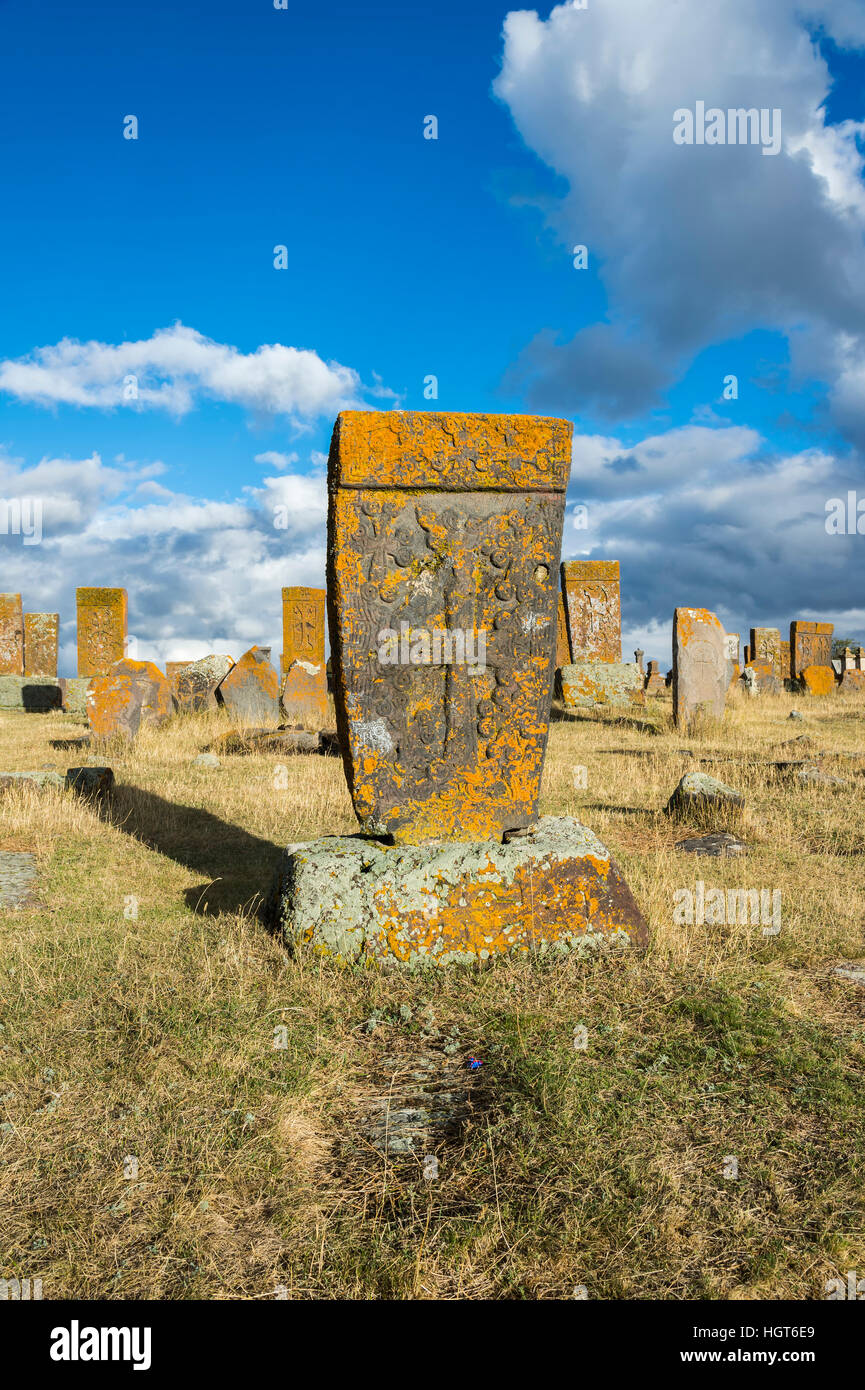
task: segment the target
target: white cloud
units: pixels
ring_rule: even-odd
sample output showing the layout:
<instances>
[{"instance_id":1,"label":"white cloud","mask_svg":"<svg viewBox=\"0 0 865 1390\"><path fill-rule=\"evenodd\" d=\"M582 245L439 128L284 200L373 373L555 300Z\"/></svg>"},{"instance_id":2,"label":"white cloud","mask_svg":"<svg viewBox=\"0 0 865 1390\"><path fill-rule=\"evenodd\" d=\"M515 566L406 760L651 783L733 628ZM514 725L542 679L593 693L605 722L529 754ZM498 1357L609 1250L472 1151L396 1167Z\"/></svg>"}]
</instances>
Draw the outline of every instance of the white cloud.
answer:
<instances>
[{"instance_id":1,"label":"white cloud","mask_svg":"<svg viewBox=\"0 0 865 1390\"><path fill-rule=\"evenodd\" d=\"M761 327L817 337L810 350L835 396L838 419L851 431L858 420L865 434L865 397L854 398L838 376L838 345L852 339L855 375L865 360L865 191L863 176L865 122L825 123L830 73L801 18L804 12L840 42L865 45L865 9L859 0L814 0L801 6L781 0L729 0L724 4L650 4L643 0L606 0L582 10L559 4L544 21L533 11L513 11L505 18L502 70L494 85L526 143L569 185L562 199L545 201L547 219L568 255L575 244L585 244L607 292L609 322L579 328L567 318L529 343L509 375L510 387L523 387L535 408L569 409L621 419L651 409L703 348ZM773 159L750 146L684 146L673 143L673 112L701 101L708 107L782 110L783 148ZM804 369L810 348L799 343L797 360Z\"/></svg>"},{"instance_id":2,"label":"white cloud","mask_svg":"<svg viewBox=\"0 0 865 1390\"><path fill-rule=\"evenodd\" d=\"M355 369L321 359L315 351L276 344L262 346L247 354L209 339L180 323L158 331L150 339L116 344L65 339L55 345L37 348L28 357L0 361L0 389L20 400L43 405L67 404L103 409L123 407L141 410L157 408L181 417L204 398L235 404L253 412L287 415L298 425L322 416L332 416L342 409L363 408L365 395L393 396L379 384L366 388Z\"/></svg>"}]
</instances>

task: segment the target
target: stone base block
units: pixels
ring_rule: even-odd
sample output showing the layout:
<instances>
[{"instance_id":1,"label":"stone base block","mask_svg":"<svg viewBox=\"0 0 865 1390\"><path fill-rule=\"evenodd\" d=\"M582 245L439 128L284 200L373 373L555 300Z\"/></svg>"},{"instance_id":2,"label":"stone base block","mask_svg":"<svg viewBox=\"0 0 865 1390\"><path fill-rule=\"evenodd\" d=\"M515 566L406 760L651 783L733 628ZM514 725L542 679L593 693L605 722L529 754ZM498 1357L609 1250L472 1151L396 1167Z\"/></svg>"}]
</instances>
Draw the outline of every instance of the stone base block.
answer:
<instances>
[{"instance_id":1,"label":"stone base block","mask_svg":"<svg viewBox=\"0 0 865 1390\"><path fill-rule=\"evenodd\" d=\"M639 704L644 703L643 677L636 663L593 661L580 661L561 668L559 681L561 698L568 708L590 708L600 705L616 705Z\"/></svg>"},{"instance_id":2,"label":"stone base block","mask_svg":"<svg viewBox=\"0 0 865 1390\"><path fill-rule=\"evenodd\" d=\"M87 692L92 676L73 678L61 678L58 682L62 697L62 708L64 712L87 716Z\"/></svg>"},{"instance_id":3,"label":"stone base block","mask_svg":"<svg viewBox=\"0 0 865 1390\"><path fill-rule=\"evenodd\" d=\"M46 677L11 675L1 675L0 680L0 709L43 713L61 707L62 699L60 686L56 677Z\"/></svg>"},{"instance_id":4,"label":"stone base block","mask_svg":"<svg viewBox=\"0 0 865 1390\"><path fill-rule=\"evenodd\" d=\"M839 690L845 693L849 691L860 692L865 690L865 671L856 669L847 669L843 674L840 683Z\"/></svg>"},{"instance_id":5,"label":"stone base block","mask_svg":"<svg viewBox=\"0 0 865 1390\"><path fill-rule=\"evenodd\" d=\"M302 942L338 962L390 960L417 966L486 959L506 953L588 950L615 944L646 945L648 927L631 893L603 844L585 827L571 818L543 817L533 830L506 843L492 841L385 847L364 837L336 837L287 846L264 913L269 923L292 946Z\"/></svg>"},{"instance_id":6,"label":"stone base block","mask_svg":"<svg viewBox=\"0 0 865 1390\"><path fill-rule=\"evenodd\" d=\"M281 707L286 718L292 720L306 720L314 723L320 728L328 723L327 681L324 663L316 664L299 659L292 662L284 677L281 694Z\"/></svg>"},{"instance_id":7,"label":"stone base block","mask_svg":"<svg viewBox=\"0 0 865 1390\"><path fill-rule=\"evenodd\" d=\"M801 687L804 692L819 696L829 695L835 691L836 685L835 672L831 666L810 665L801 672Z\"/></svg>"}]
</instances>

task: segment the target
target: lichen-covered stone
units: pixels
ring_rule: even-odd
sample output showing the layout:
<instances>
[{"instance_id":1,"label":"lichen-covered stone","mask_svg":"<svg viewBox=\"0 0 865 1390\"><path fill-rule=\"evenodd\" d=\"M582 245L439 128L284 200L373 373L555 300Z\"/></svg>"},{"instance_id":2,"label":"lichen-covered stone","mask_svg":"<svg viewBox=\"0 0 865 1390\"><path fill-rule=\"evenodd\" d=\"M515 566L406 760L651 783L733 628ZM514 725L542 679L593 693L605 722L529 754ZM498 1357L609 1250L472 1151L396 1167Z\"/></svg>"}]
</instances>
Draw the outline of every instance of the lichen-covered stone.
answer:
<instances>
[{"instance_id":1,"label":"lichen-covered stone","mask_svg":"<svg viewBox=\"0 0 865 1390\"><path fill-rule=\"evenodd\" d=\"M853 669L846 669L843 674L839 687L839 691L845 693L860 693L865 690L865 670Z\"/></svg>"},{"instance_id":2,"label":"lichen-covered stone","mask_svg":"<svg viewBox=\"0 0 865 1390\"><path fill-rule=\"evenodd\" d=\"M832 666L810 665L801 670L799 677L803 691L815 696L825 696L834 692L836 687L836 678Z\"/></svg>"},{"instance_id":3,"label":"lichen-covered stone","mask_svg":"<svg viewBox=\"0 0 865 1390\"><path fill-rule=\"evenodd\" d=\"M94 677L90 682L87 695L87 716L93 735L98 738L122 737L132 739L143 724L161 723L173 713L175 706L170 684L162 672L153 663L135 661L125 658L114 663L108 675Z\"/></svg>"},{"instance_id":4,"label":"lichen-covered stone","mask_svg":"<svg viewBox=\"0 0 865 1390\"><path fill-rule=\"evenodd\" d=\"M748 854L748 846L736 836L726 832L714 832L701 836L688 838L676 843L676 849L684 852L713 857L741 857Z\"/></svg>"},{"instance_id":5,"label":"lichen-covered stone","mask_svg":"<svg viewBox=\"0 0 865 1390\"><path fill-rule=\"evenodd\" d=\"M269 650L254 646L245 653L217 686L217 700L226 707L232 720L239 725L253 725L270 724L274 726L279 722L279 683L277 673L269 659Z\"/></svg>"},{"instance_id":6,"label":"lichen-covered stone","mask_svg":"<svg viewBox=\"0 0 865 1390\"><path fill-rule=\"evenodd\" d=\"M800 679L805 669L810 666L826 667L831 670L833 624L801 620L791 622L790 631L791 667L789 675L794 679Z\"/></svg>"},{"instance_id":7,"label":"lichen-covered stone","mask_svg":"<svg viewBox=\"0 0 865 1390\"><path fill-rule=\"evenodd\" d=\"M17 710L36 713L44 713L61 707L62 699L61 689L57 678L48 677L0 675L0 709Z\"/></svg>"},{"instance_id":8,"label":"lichen-covered stone","mask_svg":"<svg viewBox=\"0 0 865 1390\"><path fill-rule=\"evenodd\" d=\"M555 666L559 669L572 661L568 636L566 612L563 594L560 590L558 597L557 612L556 648Z\"/></svg>"},{"instance_id":9,"label":"lichen-covered stone","mask_svg":"<svg viewBox=\"0 0 865 1390\"><path fill-rule=\"evenodd\" d=\"M212 654L173 670L169 677L178 709L192 711L216 708L218 704L217 691L220 684L230 672L235 664L233 658L226 654ZM168 663L165 670L168 676L168 666L174 663Z\"/></svg>"},{"instance_id":10,"label":"lichen-covered stone","mask_svg":"<svg viewBox=\"0 0 865 1390\"><path fill-rule=\"evenodd\" d=\"M311 721L320 727L328 721L327 685L326 671L323 660L317 664L299 657L290 664L284 677L280 699L282 711L286 719Z\"/></svg>"},{"instance_id":11,"label":"lichen-covered stone","mask_svg":"<svg viewBox=\"0 0 865 1390\"><path fill-rule=\"evenodd\" d=\"M487 959L507 953L584 950L615 944L646 945L648 926L603 843L578 821L562 817L543 817L532 830L506 844L490 841L386 848L362 837L337 837L287 847L265 913L270 922L291 945L304 943L341 963L365 958L442 966L457 960Z\"/></svg>"},{"instance_id":12,"label":"lichen-covered stone","mask_svg":"<svg viewBox=\"0 0 865 1390\"><path fill-rule=\"evenodd\" d=\"M24 618L24 676L57 677L59 619L59 613L41 613L25 613Z\"/></svg>"},{"instance_id":13,"label":"lichen-covered stone","mask_svg":"<svg viewBox=\"0 0 865 1390\"><path fill-rule=\"evenodd\" d=\"M781 636L779 630L767 628L750 628L750 664L758 670L762 665L769 669L765 673L778 679L783 679L781 649Z\"/></svg>"},{"instance_id":14,"label":"lichen-covered stone","mask_svg":"<svg viewBox=\"0 0 865 1390\"><path fill-rule=\"evenodd\" d=\"M277 754L317 753L321 751L321 732L296 728L228 730L214 741L211 747L224 755Z\"/></svg>"},{"instance_id":15,"label":"lichen-covered stone","mask_svg":"<svg viewBox=\"0 0 865 1390\"><path fill-rule=\"evenodd\" d=\"M621 663L621 626L620 567L618 561L568 561L561 565L561 584L565 599L571 663L600 662Z\"/></svg>"},{"instance_id":16,"label":"lichen-covered stone","mask_svg":"<svg viewBox=\"0 0 865 1390\"><path fill-rule=\"evenodd\" d=\"M114 664L123 659L126 653L128 604L126 589L88 588L76 589L77 620L78 677L106 675Z\"/></svg>"},{"instance_id":17,"label":"lichen-covered stone","mask_svg":"<svg viewBox=\"0 0 865 1390\"><path fill-rule=\"evenodd\" d=\"M724 629L714 613L701 608L677 608L674 615L673 632L673 716L677 726L686 727L699 715L719 719L723 716L731 672L726 655Z\"/></svg>"},{"instance_id":18,"label":"lichen-covered stone","mask_svg":"<svg viewBox=\"0 0 865 1390\"><path fill-rule=\"evenodd\" d=\"M32 903L38 878L38 866L36 856L30 853L22 852L0 851L0 907L15 910L23 908Z\"/></svg>"},{"instance_id":19,"label":"lichen-covered stone","mask_svg":"<svg viewBox=\"0 0 865 1390\"><path fill-rule=\"evenodd\" d=\"M81 715L87 715L87 693L91 677L80 677L78 678L59 678L57 683L61 693L61 706L64 712Z\"/></svg>"},{"instance_id":20,"label":"lichen-covered stone","mask_svg":"<svg viewBox=\"0 0 865 1390\"><path fill-rule=\"evenodd\" d=\"M21 593L16 594L0 594L0 675L24 675L24 626Z\"/></svg>"},{"instance_id":21,"label":"lichen-covered stone","mask_svg":"<svg viewBox=\"0 0 865 1390\"><path fill-rule=\"evenodd\" d=\"M699 809L713 805L731 809L745 807L745 798L741 793L705 773L699 772L689 772L682 777L665 808L668 815L688 815Z\"/></svg>"},{"instance_id":22,"label":"lichen-covered stone","mask_svg":"<svg viewBox=\"0 0 865 1390\"><path fill-rule=\"evenodd\" d=\"M65 784L63 777L57 771L40 769L32 771L0 771L0 789L7 790L26 785L32 786L41 790L48 788L62 789Z\"/></svg>"},{"instance_id":23,"label":"lichen-covered stone","mask_svg":"<svg viewBox=\"0 0 865 1390\"><path fill-rule=\"evenodd\" d=\"M326 591L321 588L294 586L282 588L283 622L283 648L281 658L281 672L285 677L294 662L300 660L315 666L325 666L325 613Z\"/></svg>"},{"instance_id":24,"label":"lichen-covered stone","mask_svg":"<svg viewBox=\"0 0 865 1390\"><path fill-rule=\"evenodd\" d=\"M562 701L568 708L593 708L597 706L620 706L644 703L643 677L636 663L630 663L593 660L575 662L561 668L559 679L559 689Z\"/></svg>"},{"instance_id":25,"label":"lichen-covered stone","mask_svg":"<svg viewBox=\"0 0 865 1390\"><path fill-rule=\"evenodd\" d=\"M338 417L329 458L328 598L338 732L355 813L368 834L390 834L401 844L435 839L482 840L534 822L549 718L556 634L557 572L570 454L571 426L567 421L524 416L349 410Z\"/></svg>"},{"instance_id":26,"label":"lichen-covered stone","mask_svg":"<svg viewBox=\"0 0 865 1390\"><path fill-rule=\"evenodd\" d=\"M110 798L114 790L114 775L112 767L94 765L67 768L65 782L67 787L84 797L99 800Z\"/></svg>"}]
</instances>

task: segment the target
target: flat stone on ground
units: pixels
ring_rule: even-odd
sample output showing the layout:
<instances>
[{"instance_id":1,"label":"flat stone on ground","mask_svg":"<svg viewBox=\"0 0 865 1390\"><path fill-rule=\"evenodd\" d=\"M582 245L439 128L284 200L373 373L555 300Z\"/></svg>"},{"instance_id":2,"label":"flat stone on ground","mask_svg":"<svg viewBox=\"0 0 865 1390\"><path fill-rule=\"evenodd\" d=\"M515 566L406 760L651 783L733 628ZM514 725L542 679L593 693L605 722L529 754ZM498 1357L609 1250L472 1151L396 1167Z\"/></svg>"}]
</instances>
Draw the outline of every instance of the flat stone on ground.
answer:
<instances>
[{"instance_id":1,"label":"flat stone on ground","mask_svg":"<svg viewBox=\"0 0 865 1390\"><path fill-rule=\"evenodd\" d=\"M34 786L41 790L50 787L62 788L65 784L62 776L57 771L40 769L32 771L0 771L0 790L6 790L26 784Z\"/></svg>"},{"instance_id":2,"label":"flat stone on ground","mask_svg":"<svg viewBox=\"0 0 865 1390\"><path fill-rule=\"evenodd\" d=\"M848 980L865 987L865 963L844 963L833 968L832 973L836 976Z\"/></svg>"},{"instance_id":3,"label":"flat stone on ground","mask_svg":"<svg viewBox=\"0 0 865 1390\"><path fill-rule=\"evenodd\" d=\"M456 960L475 961L513 952L579 951L617 944L645 945L648 926L606 848L589 829L569 817L544 817L529 831L507 845L494 840L385 847L362 837L330 837L312 843L290 845L285 851L265 912L266 920L292 944L305 943L338 961L393 960L412 965L446 965Z\"/></svg>"},{"instance_id":4,"label":"flat stone on ground","mask_svg":"<svg viewBox=\"0 0 865 1390\"><path fill-rule=\"evenodd\" d=\"M37 880L38 869L36 856L31 853L0 851L0 908L19 909L28 905L32 898Z\"/></svg>"},{"instance_id":5,"label":"flat stone on ground","mask_svg":"<svg viewBox=\"0 0 865 1390\"><path fill-rule=\"evenodd\" d=\"M716 857L740 857L748 854L748 846L734 835L724 832L715 832L703 836L687 838L677 843L676 848L681 851Z\"/></svg>"}]
</instances>

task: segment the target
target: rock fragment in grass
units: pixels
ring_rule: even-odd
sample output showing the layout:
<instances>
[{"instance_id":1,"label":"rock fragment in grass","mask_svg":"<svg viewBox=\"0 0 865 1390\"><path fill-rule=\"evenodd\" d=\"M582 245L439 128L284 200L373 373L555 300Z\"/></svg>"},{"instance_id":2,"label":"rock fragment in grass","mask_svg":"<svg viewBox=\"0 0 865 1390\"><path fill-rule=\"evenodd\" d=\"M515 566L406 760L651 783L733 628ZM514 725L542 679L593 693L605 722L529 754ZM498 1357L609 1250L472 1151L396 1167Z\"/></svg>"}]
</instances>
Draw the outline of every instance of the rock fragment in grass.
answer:
<instances>
[{"instance_id":1,"label":"rock fragment in grass","mask_svg":"<svg viewBox=\"0 0 865 1390\"><path fill-rule=\"evenodd\" d=\"M51 787L60 788L64 787L64 779L58 772L51 770L40 770L30 771L8 771L0 772L0 791L7 790L24 785L30 785L42 790Z\"/></svg>"},{"instance_id":2,"label":"rock fragment in grass","mask_svg":"<svg viewBox=\"0 0 865 1390\"><path fill-rule=\"evenodd\" d=\"M37 863L36 856L30 853L0 851L0 908L18 909L31 904L37 879Z\"/></svg>"},{"instance_id":3,"label":"rock fragment in grass","mask_svg":"<svg viewBox=\"0 0 865 1390\"><path fill-rule=\"evenodd\" d=\"M833 968L832 973L836 976L843 979L849 980L861 986L865 987L865 963L846 962Z\"/></svg>"},{"instance_id":4,"label":"rock fragment in grass","mask_svg":"<svg viewBox=\"0 0 865 1390\"><path fill-rule=\"evenodd\" d=\"M714 832L703 836L688 838L677 843L676 848L681 851L716 857L739 857L748 854L748 845L736 836L726 832Z\"/></svg>"},{"instance_id":5,"label":"rock fragment in grass","mask_svg":"<svg viewBox=\"0 0 865 1390\"><path fill-rule=\"evenodd\" d=\"M788 719L793 720L804 720L804 714L800 711L796 710L792 710L788 715Z\"/></svg>"},{"instance_id":6,"label":"rock fragment in grass","mask_svg":"<svg viewBox=\"0 0 865 1390\"><path fill-rule=\"evenodd\" d=\"M665 808L666 814L678 818L688 818L697 815L703 817L717 812L726 815L742 813L745 805L745 798L741 793L703 772L689 772L681 778Z\"/></svg>"},{"instance_id":7,"label":"rock fragment in grass","mask_svg":"<svg viewBox=\"0 0 865 1390\"><path fill-rule=\"evenodd\" d=\"M81 796L100 800L112 796L114 789L114 775L112 767L87 765L69 768L66 773L66 785Z\"/></svg>"},{"instance_id":8,"label":"rock fragment in grass","mask_svg":"<svg viewBox=\"0 0 865 1390\"><path fill-rule=\"evenodd\" d=\"M221 766L220 759L214 754L209 752L205 752L198 755L193 761L193 766L197 766L203 768L215 769Z\"/></svg>"}]
</instances>

